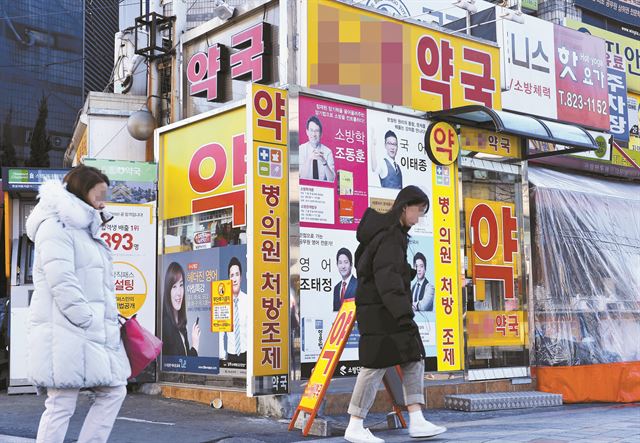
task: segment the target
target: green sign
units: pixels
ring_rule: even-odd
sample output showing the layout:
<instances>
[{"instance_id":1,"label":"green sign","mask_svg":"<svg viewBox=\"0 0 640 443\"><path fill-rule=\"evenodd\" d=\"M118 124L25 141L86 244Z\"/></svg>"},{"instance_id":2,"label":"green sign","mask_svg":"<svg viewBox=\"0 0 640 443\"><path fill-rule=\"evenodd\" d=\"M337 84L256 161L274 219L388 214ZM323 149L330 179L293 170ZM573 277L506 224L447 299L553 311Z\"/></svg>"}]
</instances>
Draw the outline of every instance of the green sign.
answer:
<instances>
[{"instance_id":1,"label":"green sign","mask_svg":"<svg viewBox=\"0 0 640 443\"><path fill-rule=\"evenodd\" d=\"M99 169L113 181L141 182L148 183L155 183L157 176L157 165L154 163L134 161L110 160L85 158L83 162L86 166L91 166Z\"/></svg>"},{"instance_id":2,"label":"green sign","mask_svg":"<svg viewBox=\"0 0 640 443\"><path fill-rule=\"evenodd\" d=\"M69 169L54 169L22 168L8 168L3 170L3 190L8 191L18 190L29 191L37 191L40 185L46 181L51 180L61 181Z\"/></svg>"},{"instance_id":3,"label":"green sign","mask_svg":"<svg viewBox=\"0 0 640 443\"><path fill-rule=\"evenodd\" d=\"M538 0L521 0L521 8L526 9L532 11L537 11L538 9Z\"/></svg>"}]
</instances>

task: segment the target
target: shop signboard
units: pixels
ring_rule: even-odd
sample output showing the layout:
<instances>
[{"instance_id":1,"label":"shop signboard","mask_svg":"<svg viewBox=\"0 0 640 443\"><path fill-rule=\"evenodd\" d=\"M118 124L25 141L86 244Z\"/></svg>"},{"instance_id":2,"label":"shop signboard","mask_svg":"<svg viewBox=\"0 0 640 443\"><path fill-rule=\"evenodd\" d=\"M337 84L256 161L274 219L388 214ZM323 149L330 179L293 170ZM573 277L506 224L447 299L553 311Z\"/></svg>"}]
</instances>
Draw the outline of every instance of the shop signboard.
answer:
<instances>
[{"instance_id":1,"label":"shop signboard","mask_svg":"<svg viewBox=\"0 0 640 443\"><path fill-rule=\"evenodd\" d=\"M249 242L254 253L249 265L250 280L256 291L251 314L253 329L250 339L249 375L253 377L271 376L270 393L287 392L289 368L289 246L288 220L289 185L288 174L288 122L287 92L279 89L253 84L247 89L250 100L250 110L247 114L247 125L251 130L251 151L248 157L249 179L248 223L252 229ZM257 390L248 383L248 394L253 395Z\"/></svg>"},{"instance_id":2,"label":"shop signboard","mask_svg":"<svg viewBox=\"0 0 640 443\"><path fill-rule=\"evenodd\" d=\"M637 27L640 20L640 5L633 0L575 0L574 3L578 8L584 9L625 24Z\"/></svg>"},{"instance_id":3,"label":"shop signboard","mask_svg":"<svg viewBox=\"0 0 640 443\"><path fill-rule=\"evenodd\" d=\"M502 98L503 109L526 110L540 116L553 119L557 118L555 81L556 77L554 58L555 49L554 42L554 27L553 23L527 16L523 16L524 24L506 20L500 20L496 23L498 42L501 46L502 64L502 76L501 83L503 87Z\"/></svg>"},{"instance_id":4,"label":"shop signboard","mask_svg":"<svg viewBox=\"0 0 640 443\"><path fill-rule=\"evenodd\" d=\"M156 183L157 181L157 164L148 162L114 160L85 158L82 164L100 169L105 174L109 177L110 182L108 200L114 203L139 204L152 202L156 203L157 197Z\"/></svg>"},{"instance_id":5,"label":"shop signboard","mask_svg":"<svg viewBox=\"0 0 640 443\"><path fill-rule=\"evenodd\" d=\"M355 321L355 310L356 312L355 300L349 299L344 302L337 314L336 319L332 324L328 336L323 345L322 350L317 359L317 363L303 393L299 406L308 411L317 411L323 398L324 393L329 386L330 380L339 362L341 354L347 341Z\"/></svg>"},{"instance_id":6,"label":"shop signboard","mask_svg":"<svg viewBox=\"0 0 640 443\"><path fill-rule=\"evenodd\" d=\"M554 24L555 61L556 69L556 93L558 119L563 121L576 123L585 126L605 130L609 130L609 119L606 56L605 44L602 39L568 29Z\"/></svg>"},{"instance_id":7,"label":"shop signboard","mask_svg":"<svg viewBox=\"0 0 640 443\"><path fill-rule=\"evenodd\" d=\"M461 126L459 136L461 149L469 151L500 156L510 158L521 158L521 152L520 139L515 136L464 126Z\"/></svg>"},{"instance_id":8,"label":"shop signboard","mask_svg":"<svg viewBox=\"0 0 640 443\"><path fill-rule=\"evenodd\" d=\"M609 96L610 132L616 140L627 142L629 139L627 91L625 65L621 56L616 54L607 53L607 80Z\"/></svg>"},{"instance_id":9,"label":"shop signboard","mask_svg":"<svg viewBox=\"0 0 640 443\"><path fill-rule=\"evenodd\" d=\"M435 275L434 281L435 289L435 295L434 304L436 316L437 366L439 371L459 370L463 367L461 347L462 348L463 337L460 325L462 311L461 300L459 295L458 224L456 205L457 201L458 171L457 162L449 165L432 165L432 179L433 197L432 201L433 219Z\"/></svg>"},{"instance_id":10,"label":"shop signboard","mask_svg":"<svg viewBox=\"0 0 640 443\"><path fill-rule=\"evenodd\" d=\"M526 110L532 114L551 119L558 120L604 130L609 130L609 115L605 43L600 39L559 26L531 16L524 16L524 24L506 20L497 21L497 28L498 41L501 47L503 60L503 108L518 111ZM497 7L496 14L500 14L501 8Z\"/></svg>"},{"instance_id":11,"label":"shop signboard","mask_svg":"<svg viewBox=\"0 0 640 443\"><path fill-rule=\"evenodd\" d=\"M496 47L415 24L401 21L353 6L327 0L311 0L307 3L306 32L306 47L303 79L308 87L420 110L437 110L472 104L480 104L496 109L501 109L499 51Z\"/></svg>"},{"instance_id":12,"label":"shop signboard","mask_svg":"<svg viewBox=\"0 0 640 443\"><path fill-rule=\"evenodd\" d=\"M54 180L61 181L69 170L67 169L44 169L22 168L8 168L3 171L3 190L8 192L13 191L28 191L37 192L41 184L48 180Z\"/></svg>"},{"instance_id":13,"label":"shop signboard","mask_svg":"<svg viewBox=\"0 0 640 443\"><path fill-rule=\"evenodd\" d=\"M230 56L226 47L219 43L215 43L208 47L206 52L197 52L188 60L186 76L189 87L189 96L205 96L207 101L225 101L223 84L226 76L230 76L231 80L247 79L253 82L269 82L269 69L268 58L272 51L270 39L270 25L264 22L260 22L231 36L231 50L235 50ZM223 71L222 67L230 67Z\"/></svg>"},{"instance_id":14,"label":"shop signboard","mask_svg":"<svg viewBox=\"0 0 640 443\"><path fill-rule=\"evenodd\" d=\"M182 113L186 117L191 117L223 106L227 103L245 98L247 84L254 82L265 84L275 84L281 80L281 72L287 72L280 57L281 48L286 46L287 30L280 27L280 2L263 2L259 13L244 14L222 25L213 21L186 32L182 37L182 43L184 58L181 79L184 97Z\"/></svg>"},{"instance_id":15,"label":"shop signboard","mask_svg":"<svg viewBox=\"0 0 640 443\"><path fill-rule=\"evenodd\" d=\"M468 335L467 344L468 347L514 346L523 346L528 343L527 336L527 326L525 319L524 311L468 311L466 314L466 326Z\"/></svg>"},{"instance_id":16,"label":"shop signboard","mask_svg":"<svg viewBox=\"0 0 640 443\"><path fill-rule=\"evenodd\" d=\"M565 18L564 23L566 27L604 39L606 43L606 50L616 55L623 56L627 78L627 86L630 91L634 91L640 94L640 46L637 39L628 37L599 28L595 26L582 23L573 19Z\"/></svg>"},{"instance_id":17,"label":"shop signboard","mask_svg":"<svg viewBox=\"0 0 640 443\"><path fill-rule=\"evenodd\" d=\"M246 226L246 168L245 157L246 153L245 136L246 120L244 106L174 127L161 134L159 139L160 155L160 168L159 187L162 193L159 211L161 221L201 213L231 208L233 226Z\"/></svg>"},{"instance_id":18,"label":"shop signboard","mask_svg":"<svg viewBox=\"0 0 640 443\"><path fill-rule=\"evenodd\" d=\"M84 165L94 167L99 169L109 177L110 181L144 183L155 183L157 178L157 163L133 161L118 160L100 159L86 158L82 161ZM155 198L147 198L146 201L151 201Z\"/></svg>"},{"instance_id":19,"label":"shop signboard","mask_svg":"<svg viewBox=\"0 0 640 443\"><path fill-rule=\"evenodd\" d=\"M504 300L516 300L517 296L514 282L518 274L518 256L519 248L517 238L518 227L514 204L503 202L465 198L464 203L466 219L466 256L470 258L470 262L467 267L467 276L471 277L475 286L475 298L479 301L485 301L485 281L501 281L503 285L503 294Z\"/></svg>"}]
</instances>

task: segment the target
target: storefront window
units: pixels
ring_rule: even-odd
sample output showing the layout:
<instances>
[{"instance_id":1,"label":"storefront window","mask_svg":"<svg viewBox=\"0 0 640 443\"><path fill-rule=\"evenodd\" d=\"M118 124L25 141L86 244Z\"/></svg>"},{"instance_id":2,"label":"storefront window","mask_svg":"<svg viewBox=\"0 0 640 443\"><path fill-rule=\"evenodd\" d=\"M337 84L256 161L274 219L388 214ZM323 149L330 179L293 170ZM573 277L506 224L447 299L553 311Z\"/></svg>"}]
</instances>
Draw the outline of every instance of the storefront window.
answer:
<instances>
[{"instance_id":1,"label":"storefront window","mask_svg":"<svg viewBox=\"0 0 640 443\"><path fill-rule=\"evenodd\" d=\"M466 305L465 325L467 337L467 366L468 370L492 368L527 367L529 358L527 332L526 297L521 263L522 245L521 237L522 229L521 215L522 209L520 175L479 169L461 169L464 216L460 219L466 236L465 259L466 283L465 287ZM500 378L490 374L487 378Z\"/></svg>"}]
</instances>

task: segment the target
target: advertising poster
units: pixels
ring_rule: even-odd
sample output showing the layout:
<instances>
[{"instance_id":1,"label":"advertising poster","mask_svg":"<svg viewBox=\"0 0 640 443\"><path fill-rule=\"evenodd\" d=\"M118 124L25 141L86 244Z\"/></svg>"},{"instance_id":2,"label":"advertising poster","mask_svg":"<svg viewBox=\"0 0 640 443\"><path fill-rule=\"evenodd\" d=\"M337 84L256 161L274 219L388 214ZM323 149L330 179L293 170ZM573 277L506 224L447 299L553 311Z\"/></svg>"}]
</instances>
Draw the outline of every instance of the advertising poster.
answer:
<instances>
[{"instance_id":1,"label":"advertising poster","mask_svg":"<svg viewBox=\"0 0 640 443\"><path fill-rule=\"evenodd\" d=\"M502 78L502 85L505 90L502 94L502 103L503 109L521 110L526 109L539 116L553 119L557 119L555 89L554 38L553 40L554 27L553 23L541 20L524 15L525 24L520 24L507 20L499 20L496 25L497 29L498 43L501 47L503 63Z\"/></svg>"},{"instance_id":2,"label":"advertising poster","mask_svg":"<svg viewBox=\"0 0 640 443\"><path fill-rule=\"evenodd\" d=\"M247 245L231 245L219 248L214 248L213 251L217 250L219 255L220 271L218 280L230 280L231 286L231 331L217 334L220 360L220 375L245 375L247 363L248 335L251 328L249 321L250 300L251 294L247 293L248 287L246 275L247 269Z\"/></svg>"},{"instance_id":3,"label":"advertising poster","mask_svg":"<svg viewBox=\"0 0 640 443\"><path fill-rule=\"evenodd\" d=\"M301 227L311 227L355 230L368 204L367 193L367 131L366 112L364 108L309 97L301 96L299 101L300 125L299 129L300 199L300 219Z\"/></svg>"},{"instance_id":4,"label":"advertising poster","mask_svg":"<svg viewBox=\"0 0 640 443\"><path fill-rule=\"evenodd\" d=\"M246 348L247 308L246 281L242 272L246 267L246 244L205 250L167 254L162 257L161 277L162 317L161 327L163 344L161 359L161 367L162 371L200 374L225 374L221 368L241 366L246 368ZM221 280L231 280L234 302L238 307L238 327L234 324L235 335L227 336L223 333L212 332L211 317L211 284ZM244 350L245 363L230 363L234 356L230 355L232 348L240 360Z\"/></svg>"},{"instance_id":5,"label":"advertising poster","mask_svg":"<svg viewBox=\"0 0 640 443\"><path fill-rule=\"evenodd\" d=\"M554 31L557 111L558 118L563 121L577 123L584 126L605 130L609 130L609 105L607 81L606 46L602 39L572 30L555 24Z\"/></svg>"},{"instance_id":6,"label":"advertising poster","mask_svg":"<svg viewBox=\"0 0 640 443\"><path fill-rule=\"evenodd\" d=\"M300 236L300 305L302 378L308 378L327 340L330 329L343 302L354 298L358 278L354 262L354 255L358 245L355 231L359 217L357 221L345 226L338 223L329 224L301 223ZM363 140L362 154L365 164L352 169L364 182L354 180L354 192L359 191L364 197L359 210L360 215L369 205L380 212L388 211L401 187L411 184L420 186L432 200L432 165L423 146L427 124L425 120L372 110L362 109L367 124L359 128L359 138ZM409 233L411 237L407 253L407 261L416 271L416 277L411 283L412 298L414 302L415 318L428 357L436 357L436 348L433 217L431 210ZM359 333L356 324L345 345L340 362L336 366L334 377L353 376L359 372L358 349ZM314 99L311 103L319 110L341 108L342 104ZM305 181L301 176L301 218L307 204L302 193ZM302 131L307 119L301 98L300 126ZM313 189L324 188L321 183Z\"/></svg>"},{"instance_id":7,"label":"advertising poster","mask_svg":"<svg viewBox=\"0 0 640 443\"><path fill-rule=\"evenodd\" d=\"M640 152L640 132L639 127L640 95L628 94L627 101L628 105L629 133L630 136L629 141L629 149L633 151Z\"/></svg>"},{"instance_id":8,"label":"advertising poster","mask_svg":"<svg viewBox=\"0 0 640 443\"><path fill-rule=\"evenodd\" d=\"M368 183L373 197L394 200L399 190L410 184L418 185L422 187L430 187L431 176L430 163L424 147L424 137L427 127L427 120L371 110L367 110L367 118L369 133L368 147L369 151L369 178Z\"/></svg>"},{"instance_id":9,"label":"advertising poster","mask_svg":"<svg viewBox=\"0 0 640 443\"><path fill-rule=\"evenodd\" d=\"M107 203L107 211L113 215L113 220L102 227L100 236L111 249L113 256L113 276L118 310L120 314L128 318L136 314L141 325L151 331L156 331L155 313L156 273L155 259L156 255L156 238L155 205L151 204L129 204Z\"/></svg>"},{"instance_id":10,"label":"advertising poster","mask_svg":"<svg viewBox=\"0 0 640 443\"><path fill-rule=\"evenodd\" d=\"M301 316L301 359L303 376L308 377L320 354L343 300L354 300L357 286L357 278L353 257L358 244L353 230L342 231L312 228L300 228L300 294ZM358 367L358 345L359 335L355 326L347 342L335 375L356 375L353 368Z\"/></svg>"},{"instance_id":11,"label":"advertising poster","mask_svg":"<svg viewBox=\"0 0 640 443\"><path fill-rule=\"evenodd\" d=\"M433 258L434 245L432 235L415 235L415 226L410 232L410 237L407 253L407 260L416 271L416 276L411 283L412 304L415 315L414 320L418 326L427 357L436 357L436 337L435 325L436 321L435 308L435 264ZM433 219L429 213L423 219Z\"/></svg>"}]
</instances>

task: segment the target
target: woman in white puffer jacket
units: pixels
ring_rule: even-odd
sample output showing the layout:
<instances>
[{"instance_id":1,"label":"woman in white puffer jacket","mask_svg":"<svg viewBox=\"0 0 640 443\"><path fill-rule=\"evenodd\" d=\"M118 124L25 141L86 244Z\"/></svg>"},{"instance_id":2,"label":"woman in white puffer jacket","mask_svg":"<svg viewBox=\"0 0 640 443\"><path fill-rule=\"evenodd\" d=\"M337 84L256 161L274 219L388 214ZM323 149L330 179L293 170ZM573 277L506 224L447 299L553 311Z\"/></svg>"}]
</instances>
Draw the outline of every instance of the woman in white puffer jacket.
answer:
<instances>
[{"instance_id":1,"label":"woman in white puffer jacket","mask_svg":"<svg viewBox=\"0 0 640 443\"><path fill-rule=\"evenodd\" d=\"M64 441L70 418L74 414L79 388L91 388L97 396L84 422L78 442L106 442L126 393L126 385L130 372L130 366L121 338L113 283L111 251L99 235L99 228L105 222L103 210L109 179L96 168L80 166L70 171L64 178L64 182L47 182L40 187L39 202L28 218L26 225L28 237L35 242L35 261L33 273L35 289L30 306L28 349L28 369L31 382L41 391L46 387L47 397L37 436L37 442L55 443Z\"/></svg>"}]
</instances>

